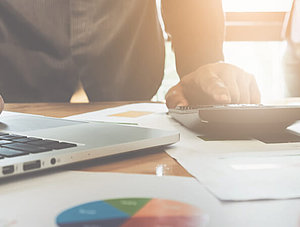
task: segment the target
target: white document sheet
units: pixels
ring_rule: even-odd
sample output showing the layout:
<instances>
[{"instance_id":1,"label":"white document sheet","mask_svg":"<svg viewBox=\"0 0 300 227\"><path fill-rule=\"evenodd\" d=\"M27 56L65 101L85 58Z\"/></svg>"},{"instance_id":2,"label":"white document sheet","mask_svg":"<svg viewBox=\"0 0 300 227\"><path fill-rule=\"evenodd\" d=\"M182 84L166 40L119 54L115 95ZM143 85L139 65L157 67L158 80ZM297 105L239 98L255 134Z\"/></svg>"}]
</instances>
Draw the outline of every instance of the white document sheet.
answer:
<instances>
[{"instance_id":1,"label":"white document sheet","mask_svg":"<svg viewBox=\"0 0 300 227\"><path fill-rule=\"evenodd\" d=\"M104 223L105 218L113 218L117 219L119 215L127 211L125 206L134 208L134 202L140 199L151 199L152 206L138 208L133 212L128 215L127 219L134 218L145 218L145 223L149 222L146 217L164 216L158 212L167 212L163 218L169 219L170 222L178 216L182 215L189 219L190 227L201 227L208 226L209 222L218 224L218 220L211 222L210 219L213 215L213 211L220 208L220 202L211 195L193 178L177 177L162 177L147 175L137 175L110 173L97 173L73 171L69 171L43 176L36 176L30 179L23 179L19 181L14 181L2 183L0 189L0 226L7 226L12 227L19 226L42 227L59 226L60 222L57 220L72 220L76 226L120 226L113 223ZM99 211L97 204L77 209L77 214L72 215L68 214L62 215L63 212L78 206L89 203L98 202L98 206L102 206L100 201L109 200L110 199L125 199L121 204L107 207L108 210ZM88 223L89 219L98 220L100 223ZM152 199L159 199L167 202L153 202ZM193 224L194 216L196 216L197 222ZM158 224L154 226L162 226L163 223ZM130 201L125 200L131 198L135 198ZM172 224L167 226L181 226ZM183 213L178 213L177 209ZM83 221L87 222L79 225ZM136 226L145 226L143 225L133 225ZM182 204L173 204L178 202ZM138 212L143 214L137 215ZM166 210L162 209L166 206ZM211 212L210 216L207 212Z\"/></svg>"},{"instance_id":2,"label":"white document sheet","mask_svg":"<svg viewBox=\"0 0 300 227\"><path fill-rule=\"evenodd\" d=\"M0 116L1 117L5 117L18 115L22 115L22 113L13 112L9 111L3 111Z\"/></svg>"},{"instance_id":3,"label":"white document sheet","mask_svg":"<svg viewBox=\"0 0 300 227\"><path fill-rule=\"evenodd\" d=\"M137 209L129 215L131 220L142 221L147 224L137 224L133 226L165 226L180 227L184 226L197 227L230 227L234 226L253 227L264 227L268 226L277 227L287 226L292 227L298 227L300 200L284 201L263 201L257 202L223 203L215 198L200 184L194 178L178 177L159 177L151 175L142 175L107 173L97 173L73 171L42 175L37 175L33 177L7 181L2 181L0 185L0 227L49 227L62 226L63 221L70 221L77 226L127 226L123 225L109 224L104 225L87 223L89 219L97 220L102 223L106 216L115 219L121 211L126 213L125 207L135 206L134 201L141 198L154 199L146 205ZM121 207L115 204L114 209L110 206L99 213L99 206L107 205L104 200L121 199ZM158 216L160 217L155 224L151 225L151 220ZM74 212L65 213L72 208L76 208ZM195 224L194 219L201 220ZM90 206L82 206L89 202ZM185 225L181 223L187 221Z\"/></svg>"},{"instance_id":4,"label":"white document sheet","mask_svg":"<svg viewBox=\"0 0 300 227\"><path fill-rule=\"evenodd\" d=\"M183 127L171 118L167 113L167 108L162 104L135 104L74 116L68 119L101 121L134 123L140 126L147 127L174 130L178 130L181 135L181 141L167 148L166 151L170 156L174 158L190 173L194 176L202 183L218 198L225 201L231 201L269 199L300 198L300 173L300 168L296 167L291 164L293 160L300 158L300 143L280 144L265 144L257 140L231 141L214 141L208 142L198 138L198 134ZM231 160L237 165L248 160L254 165L261 162L260 157L267 166L278 165L274 161L281 162L281 160L287 163L284 167L279 169L269 168L267 172L263 169L248 169L247 171L241 168L232 168L230 164ZM132 118L120 117L114 118L109 115L127 112L132 110L141 112L148 111L153 113L144 116ZM228 190L230 186L232 190ZM277 189L271 190L273 188Z\"/></svg>"},{"instance_id":5,"label":"white document sheet","mask_svg":"<svg viewBox=\"0 0 300 227\"><path fill-rule=\"evenodd\" d=\"M138 104L131 104L118 107L105 109L103 110L86 113L72 116L65 118L72 120L82 120L106 122L121 123L125 123L134 124L142 121L152 115L156 113L167 113L167 108L165 104L149 103L140 103Z\"/></svg>"},{"instance_id":6,"label":"white document sheet","mask_svg":"<svg viewBox=\"0 0 300 227\"><path fill-rule=\"evenodd\" d=\"M187 160L182 161L183 166L198 166L198 168L189 168L192 174L198 178L216 197L224 201L242 201L251 200L274 199L283 199L300 198L300 157L296 156L278 156L270 157L267 156L263 157L227 158L222 159L214 157L210 158L195 159L193 164L192 160L186 161Z\"/></svg>"}]
</instances>

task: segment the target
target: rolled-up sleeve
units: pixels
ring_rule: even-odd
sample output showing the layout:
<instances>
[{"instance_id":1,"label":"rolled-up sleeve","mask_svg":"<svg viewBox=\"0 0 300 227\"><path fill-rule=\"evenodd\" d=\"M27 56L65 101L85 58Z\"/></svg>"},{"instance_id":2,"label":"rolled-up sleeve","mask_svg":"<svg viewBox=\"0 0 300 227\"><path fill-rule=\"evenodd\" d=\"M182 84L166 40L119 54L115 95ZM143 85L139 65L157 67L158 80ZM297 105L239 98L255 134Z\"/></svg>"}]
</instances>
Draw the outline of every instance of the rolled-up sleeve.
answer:
<instances>
[{"instance_id":1,"label":"rolled-up sleeve","mask_svg":"<svg viewBox=\"0 0 300 227\"><path fill-rule=\"evenodd\" d=\"M198 68L203 65L224 60L223 53L224 29L224 15L222 7L222 0L162 0L162 10L166 31L170 35L176 58L176 65L178 74L182 77L189 73L194 71Z\"/></svg>"}]
</instances>

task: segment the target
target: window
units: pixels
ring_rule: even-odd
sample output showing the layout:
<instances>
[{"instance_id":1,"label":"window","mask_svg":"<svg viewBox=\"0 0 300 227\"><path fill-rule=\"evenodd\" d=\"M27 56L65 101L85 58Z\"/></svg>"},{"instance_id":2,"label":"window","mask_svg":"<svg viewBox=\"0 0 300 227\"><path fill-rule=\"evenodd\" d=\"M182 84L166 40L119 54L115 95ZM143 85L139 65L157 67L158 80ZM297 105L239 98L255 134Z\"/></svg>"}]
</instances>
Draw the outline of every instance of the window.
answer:
<instances>
[{"instance_id":1,"label":"window","mask_svg":"<svg viewBox=\"0 0 300 227\"><path fill-rule=\"evenodd\" d=\"M292 0L223 0L223 7L226 14L226 34L224 46L225 61L238 66L255 75L262 94L263 101L283 97L285 88L282 69L282 58L285 48L285 42L283 41L282 30L287 11L289 12L292 4ZM165 78L159 91L153 100L164 101L164 96L169 88L178 82L178 79L175 67L175 57L171 50L171 46L169 42L166 45L166 61Z\"/></svg>"},{"instance_id":2,"label":"window","mask_svg":"<svg viewBox=\"0 0 300 227\"><path fill-rule=\"evenodd\" d=\"M226 41L224 44L224 52L226 61L239 66L255 75L261 91L263 100L264 101L283 97L285 88L284 79L282 68L282 58L285 48L285 43L283 40L283 25L286 17L286 13L290 11L292 0L223 0L223 6L226 13Z\"/></svg>"},{"instance_id":3,"label":"window","mask_svg":"<svg viewBox=\"0 0 300 227\"><path fill-rule=\"evenodd\" d=\"M292 4L292 0L223 0L223 7L225 12L288 12L290 9Z\"/></svg>"}]
</instances>

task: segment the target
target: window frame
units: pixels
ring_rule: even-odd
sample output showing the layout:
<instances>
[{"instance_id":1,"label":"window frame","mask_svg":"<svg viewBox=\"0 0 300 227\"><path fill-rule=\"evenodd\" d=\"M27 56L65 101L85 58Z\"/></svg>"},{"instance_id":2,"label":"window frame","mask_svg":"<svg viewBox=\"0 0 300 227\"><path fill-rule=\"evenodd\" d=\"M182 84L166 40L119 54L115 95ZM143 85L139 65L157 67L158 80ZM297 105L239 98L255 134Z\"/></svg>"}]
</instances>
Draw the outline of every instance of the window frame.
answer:
<instances>
[{"instance_id":1,"label":"window frame","mask_svg":"<svg viewBox=\"0 0 300 227\"><path fill-rule=\"evenodd\" d=\"M225 39L227 41L282 41L284 38L284 26L286 19L287 21L288 13L286 12L225 12L226 23L225 21L226 28Z\"/></svg>"}]
</instances>

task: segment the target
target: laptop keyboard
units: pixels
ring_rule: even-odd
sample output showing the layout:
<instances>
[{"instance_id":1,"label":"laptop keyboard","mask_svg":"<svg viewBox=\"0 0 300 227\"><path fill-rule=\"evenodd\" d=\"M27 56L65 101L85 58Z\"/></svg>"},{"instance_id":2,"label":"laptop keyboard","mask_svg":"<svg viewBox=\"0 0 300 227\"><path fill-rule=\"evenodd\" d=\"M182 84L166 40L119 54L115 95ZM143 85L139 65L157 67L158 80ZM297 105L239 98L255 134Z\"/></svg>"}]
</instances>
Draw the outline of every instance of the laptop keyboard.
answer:
<instances>
[{"instance_id":1,"label":"laptop keyboard","mask_svg":"<svg viewBox=\"0 0 300 227\"><path fill-rule=\"evenodd\" d=\"M0 159L13 157L31 154L46 152L54 150L58 150L68 148L76 147L77 145L72 143L62 142L57 141L53 140L47 140L33 137L29 137L18 135L0 132Z\"/></svg>"}]
</instances>

